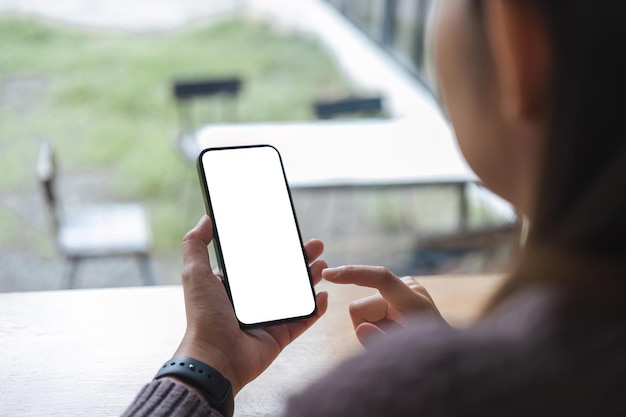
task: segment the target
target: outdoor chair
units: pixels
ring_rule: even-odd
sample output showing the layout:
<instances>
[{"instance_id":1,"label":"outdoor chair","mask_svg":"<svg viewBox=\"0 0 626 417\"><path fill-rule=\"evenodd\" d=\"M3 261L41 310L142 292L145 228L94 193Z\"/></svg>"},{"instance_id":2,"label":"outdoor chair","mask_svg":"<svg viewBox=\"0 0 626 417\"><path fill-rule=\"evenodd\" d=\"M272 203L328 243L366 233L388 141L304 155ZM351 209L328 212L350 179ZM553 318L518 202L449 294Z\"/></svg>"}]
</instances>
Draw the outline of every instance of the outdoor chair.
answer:
<instances>
[{"instance_id":1,"label":"outdoor chair","mask_svg":"<svg viewBox=\"0 0 626 417\"><path fill-rule=\"evenodd\" d=\"M172 92L178 108L179 131L175 139L175 147L186 162L194 163L201 150L196 140L196 132L201 126L201 122L205 122L209 113L214 113L211 121L216 122L237 121L237 99L242 86L242 79L235 77L219 78L184 80L175 80L172 85ZM216 99L215 107L209 112L207 106L200 108L198 100Z\"/></svg>"},{"instance_id":2,"label":"outdoor chair","mask_svg":"<svg viewBox=\"0 0 626 417\"><path fill-rule=\"evenodd\" d=\"M36 169L37 175L41 186L47 208L49 212L58 249L63 255L66 261L64 278L67 288L74 288L78 268L81 263L90 259L108 257L133 257L137 260L144 285L154 285L149 253L151 237L147 215L141 205L132 203L71 206L63 206L56 190L57 168L54 150L50 142L44 142L40 145Z\"/></svg>"},{"instance_id":3,"label":"outdoor chair","mask_svg":"<svg viewBox=\"0 0 626 417\"><path fill-rule=\"evenodd\" d=\"M379 117L383 114L382 98L378 96L372 97L349 97L333 101L319 100L314 103L314 112L317 119L331 119L339 117L352 116Z\"/></svg>"}]
</instances>

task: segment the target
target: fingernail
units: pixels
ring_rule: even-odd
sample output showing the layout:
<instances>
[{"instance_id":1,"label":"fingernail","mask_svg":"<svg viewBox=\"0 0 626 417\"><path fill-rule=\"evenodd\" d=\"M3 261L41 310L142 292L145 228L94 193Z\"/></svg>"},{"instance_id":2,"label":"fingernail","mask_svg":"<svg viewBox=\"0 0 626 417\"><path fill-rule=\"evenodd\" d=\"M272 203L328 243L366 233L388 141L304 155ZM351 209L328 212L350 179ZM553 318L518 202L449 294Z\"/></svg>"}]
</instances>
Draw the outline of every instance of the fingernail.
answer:
<instances>
[{"instance_id":1,"label":"fingernail","mask_svg":"<svg viewBox=\"0 0 626 417\"><path fill-rule=\"evenodd\" d=\"M339 270L336 268L326 268L322 270L322 276L325 278L330 278L330 279L334 278L339 274Z\"/></svg>"},{"instance_id":2,"label":"fingernail","mask_svg":"<svg viewBox=\"0 0 626 417\"><path fill-rule=\"evenodd\" d=\"M209 215L204 214L200 219L197 224L196 227L198 227L200 226L207 220L208 216Z\"/></svg>"}]
</instances>

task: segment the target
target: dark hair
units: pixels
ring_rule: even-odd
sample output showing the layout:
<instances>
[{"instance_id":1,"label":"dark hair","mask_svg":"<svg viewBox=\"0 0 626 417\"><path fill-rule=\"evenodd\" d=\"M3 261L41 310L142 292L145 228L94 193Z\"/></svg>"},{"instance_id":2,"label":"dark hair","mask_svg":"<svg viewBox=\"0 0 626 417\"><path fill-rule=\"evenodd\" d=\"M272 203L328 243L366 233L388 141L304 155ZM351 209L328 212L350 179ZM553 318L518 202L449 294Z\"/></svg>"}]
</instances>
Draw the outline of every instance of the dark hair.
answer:
<instances>
[{"instance_id":1,"label":"dark hair","mask_svg":"<svg viewBox=\"0 0 626 417\"><path fill-rule=\"evenodd\" d=\"M626 40L626 3L622 0L507 0L517 1L535 9L544 22L550 38L553 61L548 108L549 121L542 165L527 246L521 259L520 266L495 300L496 304L531 281L548 282L552 280L589 287L592 279L612 280L626 288L626 278L611 273L601 277L596 274L577 274L569 278L559 277L557 266L545 264L585 259L598 263L606 262L616 265L626 265L626 120L624 101L626 97L626 59L622 55ZM550 277L541 273L547 269L551 271ZM554 257L546 256L551 252L560 254ZM536 255L542 253L539 260Z\"/></svg>"}]
</instances>

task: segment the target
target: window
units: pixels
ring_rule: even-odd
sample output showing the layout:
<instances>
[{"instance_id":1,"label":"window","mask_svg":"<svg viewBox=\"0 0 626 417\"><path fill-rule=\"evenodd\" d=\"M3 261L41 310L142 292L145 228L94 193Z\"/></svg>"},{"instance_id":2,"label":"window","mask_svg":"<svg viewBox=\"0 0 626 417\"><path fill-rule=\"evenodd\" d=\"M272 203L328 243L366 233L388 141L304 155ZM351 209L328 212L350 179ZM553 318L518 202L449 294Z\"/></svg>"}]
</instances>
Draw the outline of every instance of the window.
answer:
<instances>
[{"instance_id":1,"label":"window","mask_svg":"<svg viewBox=\"0 0 626 417\"><path fill-rule=\"evenodd\" d=\"M394 24L393 37L391 46L398 57L406 65L412 65L415 69L422 70L424 59L424 42L426 21L428 9L428 0L397 0L393 20Z\"/></svg>"},{"instance_id":2,"label":"window","mask_svg":"<svg viewBox=\"0 0 626 417\"><path fill-rule=\"evenodd\" d=\"M421 80L425 79L425 35L426 23L433 0L326 0L344 14L347 18L368 35L412 73L419 76Z\"/></svg>"},{"instance_id":3,"label":"window","mask_svg":"<svg viewBox=\"0 0 626 417\"><path fill-rule=\"evenodd\" d=\"M345 13L359 26L371 36L378 41L383 40L385 31L385 8L388 1L386 0L350 0L345 7Z\"/></svg>"}]
</instances>

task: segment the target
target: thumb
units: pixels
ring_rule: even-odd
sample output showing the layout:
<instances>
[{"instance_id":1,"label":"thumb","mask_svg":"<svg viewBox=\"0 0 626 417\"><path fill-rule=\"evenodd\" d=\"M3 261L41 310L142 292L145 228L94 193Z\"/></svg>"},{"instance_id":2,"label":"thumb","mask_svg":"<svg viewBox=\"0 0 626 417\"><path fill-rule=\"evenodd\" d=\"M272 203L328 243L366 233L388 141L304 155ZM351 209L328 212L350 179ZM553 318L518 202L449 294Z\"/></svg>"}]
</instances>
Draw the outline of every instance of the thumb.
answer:
<instances>
[{"instance_id":1,"label":"thumb","mask_svg":"<svg viewBox=\"0 0 626 417\"><path fill-rule=\"evenodd\" d=\"M213 225L211 220L208 216L204 215L200 220L197 225L186 234L183 239L183 262L186 266L190 262L194 263L202 260L206 260L208 264L208 251L207 247L213 239Z\"/></svg>"},{"instance_id":2,"label":"thumb","mask_svg":"<svg viewBox=\"0 0 626 417\"><path fill-rule=\"evenodd\" d=\"M183 286L186 292L195 286L200 285L204 280L196 278L201 278L213 275L207 247L211 241L213 236L213 228L211 219L207 215L203 216L195 227L187 233L183 239L183 270L182 276Z\"/></svg>"}]
</instances>

